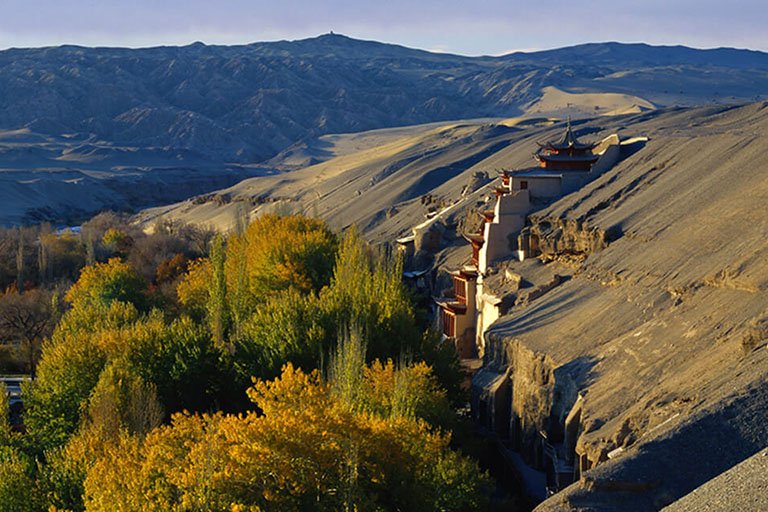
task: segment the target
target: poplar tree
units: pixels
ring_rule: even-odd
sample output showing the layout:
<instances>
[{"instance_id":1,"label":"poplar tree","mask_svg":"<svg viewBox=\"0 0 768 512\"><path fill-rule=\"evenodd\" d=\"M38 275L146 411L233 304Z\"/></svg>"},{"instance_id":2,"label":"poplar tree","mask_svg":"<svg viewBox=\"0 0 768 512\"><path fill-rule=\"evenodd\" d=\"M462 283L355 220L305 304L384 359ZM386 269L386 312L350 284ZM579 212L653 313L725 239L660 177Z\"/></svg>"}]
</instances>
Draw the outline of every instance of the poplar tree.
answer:
<instances>
[{"instance_id":1,"label":"poplar tree","mask_svg":"<svg viewBox=\"0 0 768 512\"><path fill-rule=\"evenodd\" d=\"M18 243L16 255L17 286L17 288L20 293L23 292L24 284L24 245L23 232L21 227L17 228L18 239Z\"/></svg>"},{"instance_id":2,"label":"poplar tree","mask_svg":"<svg viewBox=\"0 0 768 512\"><path fill-rule=\"evenodd\" d=\"M236 236L229 241L236 244L234 251L230 251L230 255L236 259L235 264L236 273L235 286L232 303L232 315L234 323L235 338L239 339L242 332L242 325L247 313L246 302L246 297L248 290L247 261L247 241L245 236L248 224L247 212L242 207L238 212L236 223Z\"/></svg>"},{"instance_id":3,"label":"poplar tree","mask_svg":"<svg viewBox=\"0 0 768 512\"><path fill-rule=\"evenodd\" d=\"M226 285L226 279L224 269L224 254L223 241L221 235L217 235L212 242L210 253L210 259L213 271L209 291L208 316L215 343L218 348L224 347L227 324Z\"/></svg>"}]
</instances>

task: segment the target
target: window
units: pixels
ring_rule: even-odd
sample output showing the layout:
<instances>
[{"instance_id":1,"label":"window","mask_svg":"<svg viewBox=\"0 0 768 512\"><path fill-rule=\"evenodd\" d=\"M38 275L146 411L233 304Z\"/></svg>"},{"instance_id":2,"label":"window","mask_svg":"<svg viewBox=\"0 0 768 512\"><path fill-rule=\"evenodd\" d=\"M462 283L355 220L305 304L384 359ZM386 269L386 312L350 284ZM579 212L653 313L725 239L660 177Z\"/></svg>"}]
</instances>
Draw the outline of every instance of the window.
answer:
<instances>
[{"instance_id":1,"label":"window","mask_svg":"<svg viewBox=\"0 0 768 512\"><path fill-rule=\"evenodd\" d=\"M443 320L443 333L448 337L455 337L455 319L454 315L443 308L442 312Z\"/></svg>"},{"instance_id":2,"label":"window","mask_svg":"<svg viewBox=\"0 0 768 512\"><path fill-rule=\"evenodd\" d=\"M457 300L466 303L467 294L466 293L467 282L461 279L454 277L454 294Z\"/></svg>"},{"instance_id":3,"label":"window","mask_svg":"<svg viewBox=\"0 0 768 512\"><path fill-rule=\"evenodd\" d=\"M528 182L524 180L521 180L520 183L520 188L521 190L525 190L528 189Z\"/></svg>"}]
</instances>

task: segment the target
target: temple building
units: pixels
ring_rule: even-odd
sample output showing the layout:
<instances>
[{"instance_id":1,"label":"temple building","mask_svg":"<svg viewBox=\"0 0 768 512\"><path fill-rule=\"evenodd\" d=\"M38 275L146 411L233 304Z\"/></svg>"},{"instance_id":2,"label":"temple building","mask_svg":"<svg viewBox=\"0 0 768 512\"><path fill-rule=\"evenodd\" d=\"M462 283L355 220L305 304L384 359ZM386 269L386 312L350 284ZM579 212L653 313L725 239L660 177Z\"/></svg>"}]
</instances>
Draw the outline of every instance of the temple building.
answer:
<instances>
[{"instance_id":1,"label":"temple building","mask_svg":"<svg viewBox=\"0 0 768 512\"><path fill-rule=\"evenodd\" d=\"M533 156L540 165L524 169L513 171L509 177L511 190L529 190L532 197L538 199L555 199L578 189L615 162L618 152L619 141L617 136L608 137L599 144L580 142L573 132L569 118L565 132L560 140L539 143L539 149ZM611 160L609 166L599 165L599 161Z\"/></svg>"},{"instance_id":2,"label":"temple building","mask_svg":"<svg viewBox=\"0 0 768 512\"><path fill-rule=\"evenodd\" d=\"M475 297L477 274L476 267L471 265L451 273L453 277L453 296L437 299L437 303L440 308L440 316L439 320L442 327L442 332L445 337L454 339L459 357L465 359L474 357L475 321L475 312L476 301Z\"/></svg>"},{"instance_id":3,"label":"temple building","mask_svg":"<svg viewBox=\"0 0 768 512\"><path fill-rule=\"evenodd\" d=\"M539 144L531 167L502 171L499 181L488 185L492 194L481 213L483 222L477 231L463 236L472 247L472 257L458 270L449 271L454 285L435 300L438 310L437 320L445 338L452 341L471 380L470 393L472 417L479 431L500 442L495 444L507 468L513 465L528 495L541 499L577 480L592 463L577 442L581 423L582 398L571 382L554 374L554 383L561 387L554 393L578 393L575 404L551 409L547 425L531 425L531 419L520 413L528 405L519 403L519 391L526 383L512 383L515 378L525 377L526 368L517 373L513 365L499 365L499 354L486 354L489 328L500 318L521 305L537 299L560 285L564 278L543 262L522 262L548 252L553 242L548 222L529 222L528 216L563 196L579 189L613 167L620 158L622 144L617 134L612 134L595 143L581 141L576 137L569 118L561 137Z\"/></svg>"},{"instance_id":4,"label":"temple building","mask_svg":"<svg viewBox=\"0 0 768 512\"><path fill-rule=\"evenodd\" d=\"M541 163L541 167L549 170L564 171L577 171L588 172L593 164L598 160L599 156L592 153L597 144L583 143L579 142L573 133L571 126L570 118L569 117L566 132L563 137L559 142L548 142L544 144L539 144L540 150L533 156Z\"/></svg>"},{"instance_id":5,"label":"temple building","mask_svg":"<svg viewBox=\"0 0 768 512\"><path fill-rule=\"evenodd\" d=\"M539 143L539 149L533 156L539 165L513 171L504 171L501 176L501 184L495 188L496 201L493 209L482 212L484 221L477 233L464 236L473 248L471 261L460 270L451 272L454 279L453 293L446 297L434 298L440 309L438 319L444 336L453 339L461 357L482 357L484 350L484 332L504 311L501 299L483 292L483 278L494 260L514 256L519 260L536 255L537 241L519 234L524 231L527 215L536 205L551 201L578 189L615 164L619 153L619 137L611 134L598 144L581 142L574 134L569 117L564 135L558 140Z\"/></svg>"}]
</instances>

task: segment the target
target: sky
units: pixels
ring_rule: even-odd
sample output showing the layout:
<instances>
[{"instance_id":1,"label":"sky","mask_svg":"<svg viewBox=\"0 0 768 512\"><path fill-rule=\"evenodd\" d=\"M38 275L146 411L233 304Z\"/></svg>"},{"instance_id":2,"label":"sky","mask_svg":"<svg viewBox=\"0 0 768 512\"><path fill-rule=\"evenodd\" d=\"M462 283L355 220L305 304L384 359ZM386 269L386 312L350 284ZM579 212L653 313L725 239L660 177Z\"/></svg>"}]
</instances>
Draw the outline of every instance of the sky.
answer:
<instances>
[{"instance_id":1,"label":"sky","mask_svg":"<svg viewBox=\"0 0 768 512\"><path fill-rule=\"evenodd\" d=\"M269 0L0 0L0 48L48 46L66 44L141 47L163 45L183 45L198 41L208 44L243 44L252 42L313 37L331 31L361 39L374 40L434 51L473 55L498 55L512 52L554 48L589 42L612 41L658 44L681 44L698 48L731 47L768 51L768 5L765 0L580 0L530 0L526 2L494 0Z\"/></svg>"}]
</instances>

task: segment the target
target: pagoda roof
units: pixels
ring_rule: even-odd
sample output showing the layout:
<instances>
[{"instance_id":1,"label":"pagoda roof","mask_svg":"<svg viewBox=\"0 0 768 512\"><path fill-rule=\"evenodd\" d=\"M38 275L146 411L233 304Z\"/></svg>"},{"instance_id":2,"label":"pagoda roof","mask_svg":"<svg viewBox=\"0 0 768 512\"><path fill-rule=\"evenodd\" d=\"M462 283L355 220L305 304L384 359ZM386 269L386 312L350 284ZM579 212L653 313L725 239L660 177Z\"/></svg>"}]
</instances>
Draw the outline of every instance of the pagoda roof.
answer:
<instances>
[{"instance_id":1,"label":"pagoda roof","mask_svg":"<svg viewBox=\"0 0 768 512\"><path fill-rule=\"evenodd\" d=\"M464 237L465 239L474 245L482 246L483 245L485 241L483 236L481 235L466 235L465 233Z\"/></svg>"},{"instance_id":2,"label":"pagoda roof","mask_svg":"<svg viewBox=\"0 0 768 512\"><path fill-rule=\"evenodd\" d=\"M586 162L595 162L599 159L599 155L591 154L592 153L571 155L565 154L548 154L537 153L533 156L539 160L558 162L567 162L571 161Z\"/></svg>"},{"instance_id":3,"label":"pagoda roof","mask_svg":"<svg viewBox=\"0 0 768 512\"><path fill-rule=\"evenodd\" d=\"M456 314L465 314L467 310L467 306L465 303L457 301L455 298L437 297L433 297L434 302L439 306L444 309L448 310Z\"/></svg>"},{"instance_id":4,"label":"pagoda roof","mask_svg":"<svg viewBox=\"0 0 768 512\"><path fill-rule=\"evenodd\" d=\"M558 141L550 141L544 144L540 144L538 145L544 148L550 148L554 150L576 149L579 150L587 150L595 148L598 144L588 143L580 143L572 131L570 115L568 118L566 131L562 138Z\"/></svg>"}]
</instances>

